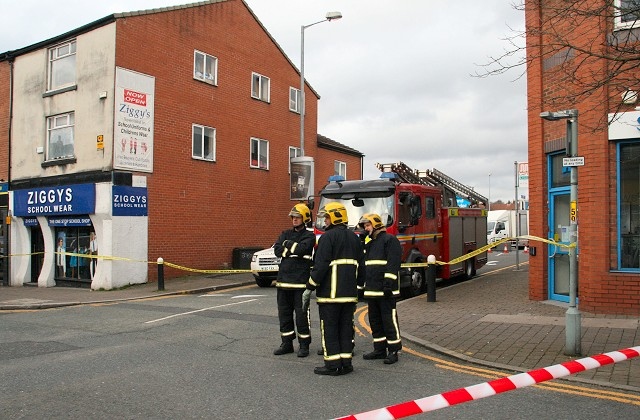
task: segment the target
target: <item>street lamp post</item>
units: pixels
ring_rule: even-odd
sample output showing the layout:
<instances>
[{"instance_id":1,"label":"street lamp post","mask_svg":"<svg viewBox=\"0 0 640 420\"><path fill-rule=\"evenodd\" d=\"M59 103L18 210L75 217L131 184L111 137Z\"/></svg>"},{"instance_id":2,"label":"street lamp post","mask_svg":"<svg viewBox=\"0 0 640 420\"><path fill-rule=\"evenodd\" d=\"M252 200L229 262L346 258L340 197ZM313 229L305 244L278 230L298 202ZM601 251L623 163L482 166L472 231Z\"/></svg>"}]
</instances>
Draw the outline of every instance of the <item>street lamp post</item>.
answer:
<instances>
[{"instance_id":1,"label":"street lamp post","mask_svg":"<svg viewBox=\"0 0 640 420\"><path fill-rule=\"evenodd\" d=\"M488 198L488 211L492 210L491 209L491 172L489 172L488 175L489 186L488 191L489 189Z\"/></svg>"},{"instance_id":2,"label":"street lamp post","mask_svg":"<svg viewBox=\"0 0 640 420\"><path fill-rule=\"evenodd\" d=\"M577 289L578 281L577 272L578 268L577 261L578 242L577 221L577 203L578 199L577 190L578 183L577 170L577 166L570 166L570 224L569 229L570 239L573 243L569 250L569 307L566 313L566 334L565 355L581 355L581 316L580 312L577 308ZM562 119L567 119L567 156L572 157L577 156L578 140L577 134L578 116L578 109L572 109L554 112L542 112L540 115L544 120L555 121Z\"/></svg>"},{"instance_id":3,"label":"street lamp post","mask_svg":"<svg viewBox=\"0 0 640 420\"><path fill-rule=\"evenodd\" d=\"M301 156L305 156L304 147L304 129L305 107L305 88L304 65L304 33L305 29L323 22L341 19L343 15L339 12L327 12L325 19L306 25L301 25L301 53L300 76L300 148Z\"/></svg>"}]
</instances>

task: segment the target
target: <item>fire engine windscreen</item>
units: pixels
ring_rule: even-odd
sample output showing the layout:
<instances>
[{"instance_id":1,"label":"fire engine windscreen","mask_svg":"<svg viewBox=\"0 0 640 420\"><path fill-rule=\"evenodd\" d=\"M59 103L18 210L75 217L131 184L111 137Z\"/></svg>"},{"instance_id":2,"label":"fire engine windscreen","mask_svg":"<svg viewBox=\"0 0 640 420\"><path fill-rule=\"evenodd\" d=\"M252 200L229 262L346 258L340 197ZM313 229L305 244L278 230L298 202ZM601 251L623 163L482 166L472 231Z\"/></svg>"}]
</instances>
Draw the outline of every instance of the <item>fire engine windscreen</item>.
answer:
<instances>
[{"instance_id":1,"label":"fire engine windscreen","mask_svg":"<svg viewBox=\"0 0 640 420\"><path fill-rule=\"evenodd\" d=\"M333 195L321 197L320 202L317 208L321 208L327 203L336 201L344 205L347 211L349 223L348 224L349 228L356 229L358 222L363 215L369 213L375 213L380 215L383 222L388 226L392 225L394 218L394 195L390 195L385 197L356 197L352 194L342 197ZM320 230L324 230L324 220L316 218L315 227Z\"/></svg>"}]
</instances>

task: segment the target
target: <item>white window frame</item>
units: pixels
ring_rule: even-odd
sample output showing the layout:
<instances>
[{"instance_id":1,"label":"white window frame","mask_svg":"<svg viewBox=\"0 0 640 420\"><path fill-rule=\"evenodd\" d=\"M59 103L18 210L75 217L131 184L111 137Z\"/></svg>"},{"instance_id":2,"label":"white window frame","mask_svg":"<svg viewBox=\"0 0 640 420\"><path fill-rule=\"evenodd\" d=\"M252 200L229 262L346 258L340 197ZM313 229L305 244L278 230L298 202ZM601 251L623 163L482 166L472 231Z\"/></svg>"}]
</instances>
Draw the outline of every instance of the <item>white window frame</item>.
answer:
<instances>
[{"instance_id":1,"label":"white window frame","mask_svg":"<svg viewBox=\"0 0 640 420\"><path fill-rule=\"evenodd\" d=\"M630 29L640 27L640 15L635 19L631 21L623 22L622 17L623 7L628 6L622 4L627 1L623 0L614 0L614 16L615 14L614 23L614 29L617 30ZM638 7L640 7L640 3L639 1Z\"/></svg>"},{"instance_id":2,"label":"white window frame","mask_svg":"<svg viewBox=\"0 0 640 420\"><path fill-rule=\"evenodd\" d=\"M218 59L216 57L198 50L194 50L194 59L193 78L200 81L217 86ZM198 69L198 64L199 58L202 62L203 69ZM205 71L210 67L211 69L211 74Z\"/></svg>"},{"instance_id":3,"label":"white window frame","mask_svg":"<svg viewBox=\"0 0 640 420\"><path fill-rule=\"evenodd\" d=\"M302 101L301 97L301 93L300 89L297 89L293 87L290 87L289 98L289 110L296 113L300 114L301 110L301 105Z\"/></svg>"},{"instance_id":4,"label":"white window frame","mask_svg":"<svg viewBox=\"0 0 640 420\"><path fill-rule=\"evenodd\" d=\"M46 160L50 161L75 157L74 133L75 121L75 112L70 112L68 113L60 114L47 117L46 124L47 128L46 149ZM53 140L57 133L58 135L57 142L61 143L53 145ZM67 137L65 142L62 142L61 133ZM67 147L71 145L71 154L67 154Z\"/></svg>"},{"instance_id":5,"label":"white window frame","mask_svg":"<svg viewBox=\"0 0 640 420\"><path fill-rule=\"evenodd\" d=\"M334 161L334 175L338 175L342 176L346 181L347 177L347 166L346 162L335 160Z\"/></svg>"},{"instance_id":6,"label":"white window frame","mask_svg":"<svg viewBox=\"0 0 640 420\"><path fill-rule=\"evenodd\" d=\"M302 156L301 148L297 147L289 146L289 153L288 172L290 175L291 171L291 160L292 158Z\"/></svg>"},{"instance_id":7,"label":"white window frame","mask_svg":"<svg viewBox=\"0 0 640 420\"><path fill-rule=\"evenodd\" d=\"M216 160L216 130L215 128L197 124L192 124L192 158L198 160L210 161L215 162ZM205 133L209 133L208 137L212 144L210 145L209 154L205 156L206 144L205 146L206 138ZM201 153L197 154L195 148L196 142L199 140L200 151ZM197 130L201 131L198 135L199 139L196 138Z\"/></svg>"},{"instance_id":8,"label":"white window frame","mask_svg":"<svg viewBox=\"0 0 640 420\"><path fill-rule=\"evenodd\" d=\"M50 91L76 85L76 40L72 40L57 45L48 49L48 77L47 90ZM65 71L68 71L70 77L65 77L65 80L57 81L55 75L60 73L64 74Z\"/></svg>"},{"instance_id":9,"label":"white window frame","mask_svg":"<svg viewBox=\"0 0 640 420\"><path fill-rule=\"evenodd\" d=\"M269 170L269 142L266 140L252 137L250 140L250 157L249 161L250 163L250 167L253 168L265 170ZM266 148L264 155L266 157L265 162L262 162L260 158L262 155L261 151L264 151L264 148ZM257 158L254 163L253 155L254 147L257 151Z\"/></svg>"},{"instance_id":10,"label":"white window frame","mask_svg":"<svg viewBox=\"0 0 640 420\"><path fill-rule=\"evenodd\" d=\"M253 72L252 71L251 88L251 97L269 103L270 101L270 79L263 75Z\"/></svg>"}]
</instances>

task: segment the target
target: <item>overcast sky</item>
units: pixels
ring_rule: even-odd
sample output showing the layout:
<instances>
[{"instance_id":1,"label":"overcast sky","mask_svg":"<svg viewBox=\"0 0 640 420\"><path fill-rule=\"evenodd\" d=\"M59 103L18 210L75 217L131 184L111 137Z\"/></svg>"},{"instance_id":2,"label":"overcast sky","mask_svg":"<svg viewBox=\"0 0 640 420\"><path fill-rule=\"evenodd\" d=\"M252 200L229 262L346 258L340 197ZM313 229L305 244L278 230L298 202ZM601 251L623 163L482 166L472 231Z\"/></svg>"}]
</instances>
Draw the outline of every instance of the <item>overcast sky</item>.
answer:
<instances>
[{"instance_id":1,"label":"overcast sky","mask_svg":"<svg viewBox=\"0 0 640 420\"><path fill-rule=\"evenodd\" d=\"M402 161L415 169L438 169L495 201L499 199L506 201L514 199L514 161L527 161L526 82L517 71L500 76L480 78L470 76L482 71L481 65L510 47L503 39L524 27L524 12L513 9L511 0L464 0L441 2L422 0L247 0L248 4L295 65L300 64L300 27L323 19L328 11L341 11L343 19L319 24L305 30L305 78L320 95L318 122L319 133L365 153L364 178L376 178L380 175L374 164ZM21 48L63 33L110 14L190 3L186 0L120 0L108 1L64 0L0 0L3 17L0 27L0 52Z\"/></svg>"}]
</instances>

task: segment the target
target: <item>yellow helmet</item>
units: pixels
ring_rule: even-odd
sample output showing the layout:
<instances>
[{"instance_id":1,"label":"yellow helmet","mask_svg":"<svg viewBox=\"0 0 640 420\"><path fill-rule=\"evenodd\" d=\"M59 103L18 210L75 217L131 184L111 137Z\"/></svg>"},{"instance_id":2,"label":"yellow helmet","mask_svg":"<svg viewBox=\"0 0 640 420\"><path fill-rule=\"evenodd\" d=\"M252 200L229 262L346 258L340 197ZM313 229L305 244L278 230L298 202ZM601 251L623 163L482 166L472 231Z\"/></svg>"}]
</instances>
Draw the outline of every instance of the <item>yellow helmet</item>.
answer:
<instances>
[{"instance_id":1,"label":"yellow helmet","mask_svg":"<svg viewBox=\"0 0 640 420\"><path fill-rule=\"evenodd\" d=\"M366 222L370 222L374 230L377 229L384 227L384 225L379 215L374 213L367 213L369 214L364 214L359 221L358 225L359 224L363 229Z\"/></svg>"},{"instance_id":2,"label":"yellow helmet","mask_svg":"<svg viewBox=\"0 0 640 420\"><path fill-rule=\"evenodd\" d=\"M348 224L348 218L346 208L341 203L337 202L331 202L322 207L318 212L318 217L323 218L328 215L330 218L331 225Z\"/></svg>"},{"instance_id":3,"label":"yellow helmet","mask_svg":"<svg viewBox=\"0 0 640 420\"><path fill-rule=\"evenodd\" d=\"M311 217L311 213L309 209L305 204L299 203L298 202L291 210L289 214L289 216L301 217L304 224L306 224L310 221Z\"/></svg>"}]
</instances>

